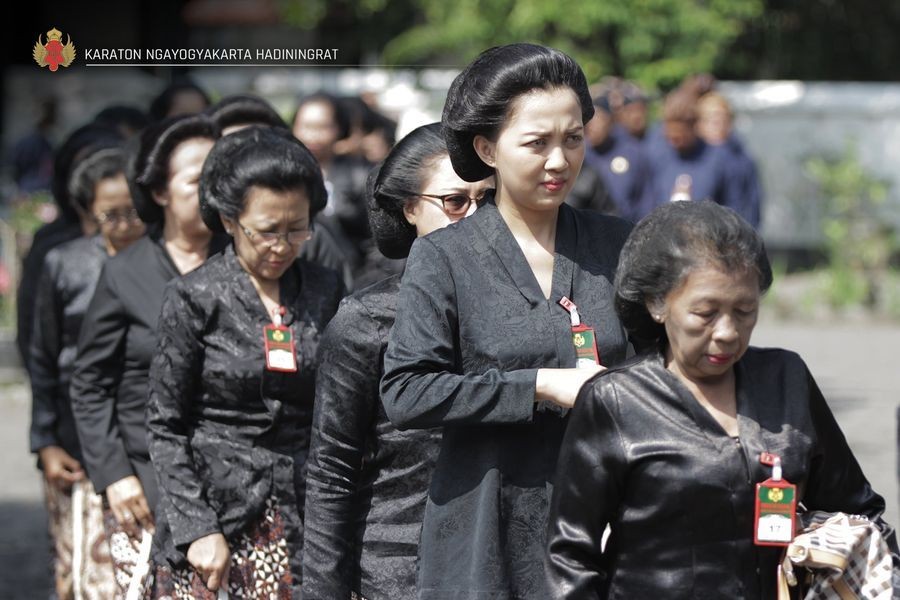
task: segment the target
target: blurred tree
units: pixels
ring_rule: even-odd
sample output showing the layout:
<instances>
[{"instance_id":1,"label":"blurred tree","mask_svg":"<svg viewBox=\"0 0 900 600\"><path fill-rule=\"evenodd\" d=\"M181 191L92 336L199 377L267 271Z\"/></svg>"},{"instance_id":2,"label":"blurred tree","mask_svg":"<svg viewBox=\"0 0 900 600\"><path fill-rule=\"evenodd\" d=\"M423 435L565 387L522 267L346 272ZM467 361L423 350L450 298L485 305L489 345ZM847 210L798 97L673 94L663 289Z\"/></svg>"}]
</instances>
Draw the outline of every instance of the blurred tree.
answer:
<instances>
[{"instance_id":1,"label":"blurred tree","mask_svg":"<svg viewBox=\"0 0 900 600\"><path fill-rule=\"evenodd\" d=\"M519 41L531 41L556 47L572 55L582 65L589 80L594 81L605 75L617 75L635 80L649 88L672 87L688 74L712 69L749 22L761 15L764 0L628 0L606 1L562 0L460 0L452 3L442 0L362 0L351 8L360 24L359 35L388 37L381 56L386 64L449 64L461 66L488 47ZM328 20L328 14L347 13L348 6L344 1L308 0L281 0L285 20L299 26L310 28ZM402 23L394 17L398 14L415 15Z\"/></svg>"}]
</instances>

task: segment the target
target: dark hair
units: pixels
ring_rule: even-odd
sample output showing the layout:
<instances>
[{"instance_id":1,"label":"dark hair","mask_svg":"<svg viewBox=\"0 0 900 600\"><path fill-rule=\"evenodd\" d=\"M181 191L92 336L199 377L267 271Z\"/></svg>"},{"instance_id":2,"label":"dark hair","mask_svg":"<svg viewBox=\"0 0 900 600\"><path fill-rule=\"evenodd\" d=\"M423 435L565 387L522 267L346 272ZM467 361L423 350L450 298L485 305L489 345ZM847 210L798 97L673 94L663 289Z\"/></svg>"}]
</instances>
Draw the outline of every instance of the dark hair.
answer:
<instances>
[{"instance_id":1,"label":"dark hair","mask_svg":"<svg viewBox=\"0 0 900 600\"><path fill-rule=\"evenodd\" d=\"M160 121L167 118L174 102L175 97L180 93L185 92L193 92L199 94L203 99L207 107L212 103L207 93L195 83L188 79L180 79L172 83L162 90L162 92L152 100L149 109L149 115L151 120L155 122Z\"/></svg>"},{"instance_id":2,"label":"dark hair","mask_svg":"<svg viewBox=\"0 0 900 600\"><path fill-rule=\"evenodd\" d=\"M304 190L310 200L310 220L326 205L327 197L320 166L309 150L286 129L257 126L251 126L219 139L205 161L200 180L200 212L204 222L210 230L217 232L225 231L220 216L235 220L243 211L248 191L253 185L279 191Z\"/></svg>"},{"instance_id":3,"label":"dark hair","mask_svg":"<svg viewBox=\"0 0 900 600\"><path fill-rule=\"evenodd\" d=\"M665 341L665 330L663 325L653 320L647 308L647 303L661 301L681 284L693 269L703 264L718 264L730 271L753 269L759 277L759 290L764 293L772 283L773 276L763 241L753 227L732 210L709 200L667 203L657 208L635 226L622 249L615 279L615 309L626 330L636 339L644 342Z\"/></svg>"},{"instance_id":4,"label":"dark hair","mask_svg":"<svg viewBox=\"0 0 900 600\"><path fill-rule=\"evenodd\" d=\"M89 211L94 201L97 184L103 179L112 178L125 173L125 154L121 147L111 147L93 151L80 162L73 171L69 181L69 191L70 201L85 211Z\"/></svg>"},{"instance_id":5,"label":"dark hair","mask_svg":"<svg viewBox=\"0 0 900 600\"><path fill-rule=\"evenodd\" d=\"M270 103L259 97L247 94L238 94L225 97L207 110L207 114L215 121L221 130L237 125L263 125L282 128L287 128L287 125Z\"/></svg>"},{"instance_id":6,"label":"dark hair","mask_svg":"<svg viewBox=\"0 0 900 600\"><path fill-rule=\"evenodd\" d=\"M433 123L416 128L397 143L379 167L372 170L367 181L367 199L370 227L378 248L386 257L397 259L408 256L412 244L417 236L415 227L406 220L403 210L411 199L410 194L421 190L426 178L439 158L447 155L447 148L441 133L441 123Z\"/></svg>"},{"instance_id":7,"label":"dark hair","mask_svg":"<svg viewBox=\"0 0 900 600\"><path fill-rule=\"evenodd\" d=\"M518 43L489 49L481 54L455 78L449 90L442 117L443 132L454 169L463 180L473 182L481 180L494 174L494 170L482 161L474 150L473 141L478 134L493 140L509 115L510 106L517 97L536 89L548 90L560 87L567 87L573 90L580 103L583 123L587 123L593 116L594 109L583 71L571 57L555 49L527 43Z\"/></svg>"},{"instance_id":8,"label":"dark hair","mask_svg":"<svg viewBox=\"0 0 900 600\"><path fill-rule=\"evenodd\" d=\"M126 105L111 105L101 110L94 118L94 122L101 123L115 128L121 132L121 128L126 128L135 132L139 132L147 126L150 122L148 116L141 110L135 107Z\"/></svg>"},{"instance_id":9,"label":"dark hair","mask_svg":"<svg viewBox=\"0 0 900 600\"><path fill-rule=\"evenodd\" d=\"M201 114L172 117L145 129L129 143L129 149L126 172L133 203L141 219L146 223L162 222L164 218L164 210L154 199L153 193L161 193L165 191L169 178L169 162L172 155L180 144L190 139L199 138L217 140L220 136L219 128L208 116Z\"/></svg>"},{"instance_id":10,"label":"dark hair","mask_svg":"<svg viewBox=\"0 0 900 600\"><path fill-rule=\"evenodd\" d=\"M291 127L293 127L301 110L305 105L315 103L323 103L329 105L332 110L333 117L338 129L337 139L340 140L347 138L351 132L351 120L338 98L328 93L322 92L318 92L313 94L305 96L298 101L297 108L291 120Z\"/></svg>"},{"instance_id":11,"label":"dark hair","mask_svg":"<svg viewBox=\"0 0 900 600\"><path fill-rule=\"evenodd\" d=\"M113 146L121 143L122 139L121 135L110 126L98 123L90 123L77 129L70 134L55 154L53 175L51 183L51 191L64 219L70 222L77 223L79 219L77 212L71 202L69 191L69 182L72 172L79 162L93 149Z\"/></svg>"}]
</instances>

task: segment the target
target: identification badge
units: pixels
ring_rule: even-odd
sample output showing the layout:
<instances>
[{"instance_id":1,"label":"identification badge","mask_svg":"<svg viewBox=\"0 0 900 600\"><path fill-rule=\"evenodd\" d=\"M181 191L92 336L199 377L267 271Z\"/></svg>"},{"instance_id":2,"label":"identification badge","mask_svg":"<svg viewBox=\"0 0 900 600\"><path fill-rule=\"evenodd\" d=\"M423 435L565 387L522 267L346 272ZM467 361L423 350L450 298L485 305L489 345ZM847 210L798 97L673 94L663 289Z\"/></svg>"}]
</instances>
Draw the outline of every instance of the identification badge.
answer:
<instances>
[{"instance_id":1,"label":"identification badge","mask_svg":"<svg viewBox=\"0 0 900 600\"><path fill-rule=\"evenodd\" d=\"M282 324L282 319L284 312L284 308L280 307L278 312L275 316L275 324L264 325L263 332L266 362L266 368L271 371L290 372L297 372L297 367L294 340L290 329Z\"/></svg>"},{"instance_id":2,"label":"identification badge","mask_svg":"<svg viewBox=\"0 0 900 600\"><path fill-rule=\"evenodd\" d=\"M559 304L569 312L571 324L572 339L576 354L576 366L581 367L597 365L601 365L594 329L582 323L576 306L571 300L564 296L560 299Z\"/></svg>"},{"instance_id":3,"label":"identification badge","mask_svg":"<svg viewBox=\"0 0 900 600\"><path fill-rule=\"evenodd\" d=\"M776 455L768 453L762 453L760 460L763 464L770 464L773 468L773 476L765 481L756 485L754 529L754 544L761 546L788 546L794 538L796 519L796 486L788 481L782 478L780 458Z\"/></svg>"}]
</instances>

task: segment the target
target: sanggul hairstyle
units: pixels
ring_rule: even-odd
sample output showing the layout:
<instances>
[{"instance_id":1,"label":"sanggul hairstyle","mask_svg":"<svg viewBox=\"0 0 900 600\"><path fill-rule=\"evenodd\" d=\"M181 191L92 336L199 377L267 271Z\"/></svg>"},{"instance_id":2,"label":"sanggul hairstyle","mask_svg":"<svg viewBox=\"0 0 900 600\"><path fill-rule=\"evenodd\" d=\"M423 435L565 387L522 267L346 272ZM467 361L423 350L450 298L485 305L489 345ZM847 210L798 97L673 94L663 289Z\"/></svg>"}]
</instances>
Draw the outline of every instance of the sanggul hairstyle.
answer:
<instances>
[{"instance_id":1,"label":"sanggul hairstyle","mask_svg":"<svg viewBox=\"0 0 900 600\"><path fill-rule=\"evenodd\" d=\"M710 201L670 202L657 208L634 227L621 252L615 280L615 309L622 323L631 336L645 343L665 341L665 326L653 320L647 308L648 303L663 301L667 295L682 284L693 269L712 264L734 273L749 269L758 275L760 292L766 292L772 283L772 272L763 241L754 228L732 210Z\"/></svg>"},{"instance_id":2,"label":"sanggul hairstyle","mask_svg":"<svg viewBox=\"0 0 900 600\"><path fill-rule=\"evenodd\" d=\"M201 175L199 191L200 212L204 222L210 230L217 232L225 231L220 218L236 219L243 212L250 187L256 186L280 192L302 190L308 195L310 206L310 220L326 205L327 197L320 167L310 151L286 129L257 126L251 126L219 139L205 161Z\"/></svg>"},{"instance_id":3,"label":"sanggul hairstyle","mask_svg":"<svg viewBox=\"0 0 900 600\"><path fill-rule=\"evenodd\" d=\"M69 191L70 201L81 208L84 212L89 212L95 198L96 187L101 180L123 175L125 171L125 156L123 150L117 147L110 147L97 150L91 153L80 162L73 171L69 181Z\"/></svg>"},{"instance_id":4,"label":"sanggul hairstyle","mask_svg":"<svg viewBox=\"0 0 900 600\"><path fill-rule=\"evenodd\" d=\"M370 227L375 241L382 254L389 258L398 259L407 257L417 234L415 227L406 220L403 210L406 205L419 200L409 195L419 192L441 158L447 155L447 149L441 134L441 127L438 122L416 128L398 142L382 163L370 173L367 183L367 199Z\"/></svg>"},{"instance_id":5,"label":"sanggul hairstyle","mask_svg":"<svg viewBox=\"0 0 900 600\"><path fill-rule=\"evenodd\" d=\"M225 97L207 110L207 114L211 117L222 130L237 125L265 125L273 127L287 128L287 125L281 117L267 101L257 96L240 94Z\"/></svg>"},{"instance_id":6,"label":"sanggul hairstyle","mask_svg":"<svg viewBox=\"0 0 900 600\"><path fill-rule=\"evenodd\" d=\"M527 43L518 43L489 49L481 54L455 78L449 90L442 117L443 134L454 169L463 180L471 182L479 181L494 174L494 169L482 161L474 150L473 141L478 134L494 141L508 116L511 104L520 95L536 90L549 90L563 87L571 89L579 99L582 115L582 123L586 123L593 117L594 109L585 76L579 65L569 56L555 49Z\"/></svg>"},{"instance_id":7,"label":"sanggul hairstyle","mask_svg":"<svg viewBox=\"0 0 900 600\"><path fill-rule=\"evenodd\" d=\"M197 138L213 140L220 138L220 132L214 121L203 114L174 117L147 128L129 143L129 155L127 163L127 177L133 203L141 219L148 224L164 221L164 210L154 199L153 194L165 192L170 177L169 168L170 160L176 149L183 142Z\"/></svg>"}]
</instances>

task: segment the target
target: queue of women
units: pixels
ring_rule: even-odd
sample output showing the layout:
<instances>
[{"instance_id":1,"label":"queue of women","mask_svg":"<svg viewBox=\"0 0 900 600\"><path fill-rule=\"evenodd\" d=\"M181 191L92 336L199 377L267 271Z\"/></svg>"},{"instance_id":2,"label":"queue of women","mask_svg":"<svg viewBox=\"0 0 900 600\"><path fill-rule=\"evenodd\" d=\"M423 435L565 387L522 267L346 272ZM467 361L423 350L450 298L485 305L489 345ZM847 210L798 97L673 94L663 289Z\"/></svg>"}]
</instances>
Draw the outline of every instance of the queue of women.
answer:
<instances>
[{"instance_id":1,"label":"queue of women","mask_svg":"<svg viewBox=\"0 0 900 600\"><path fill-rule=\"evenodd\" d=\"M710 201L665 202L637 224L565 204L585 157L585 125L595 112L583 72L570 57L549 47L517 43L485 51L452 82L440 123L420 127L398 142L365 183L364 204L373 243L387 259L406 259L405 270L346 297L346 275L328 267L347 263L335 228L360 226L360 216L334 199L326 174L343 167L315 143L304 146L262 101L245 98L206 113L172 118L145 129L124 148L116 136L84 136L68 184L70 202L85 216L83 236L48 253L35 306L32 373L35 407L31 441L45 474L60 598L295 598L318 599L775 598L783 532L766 539L755 513L757 485L794 486L796 509L863 514L896 550L893 533L881 519L885 501L871 489L805 364L791 351L750 347L750 338L772 273L760 235L735 212Z\"/></svg>"}]
</instances>

